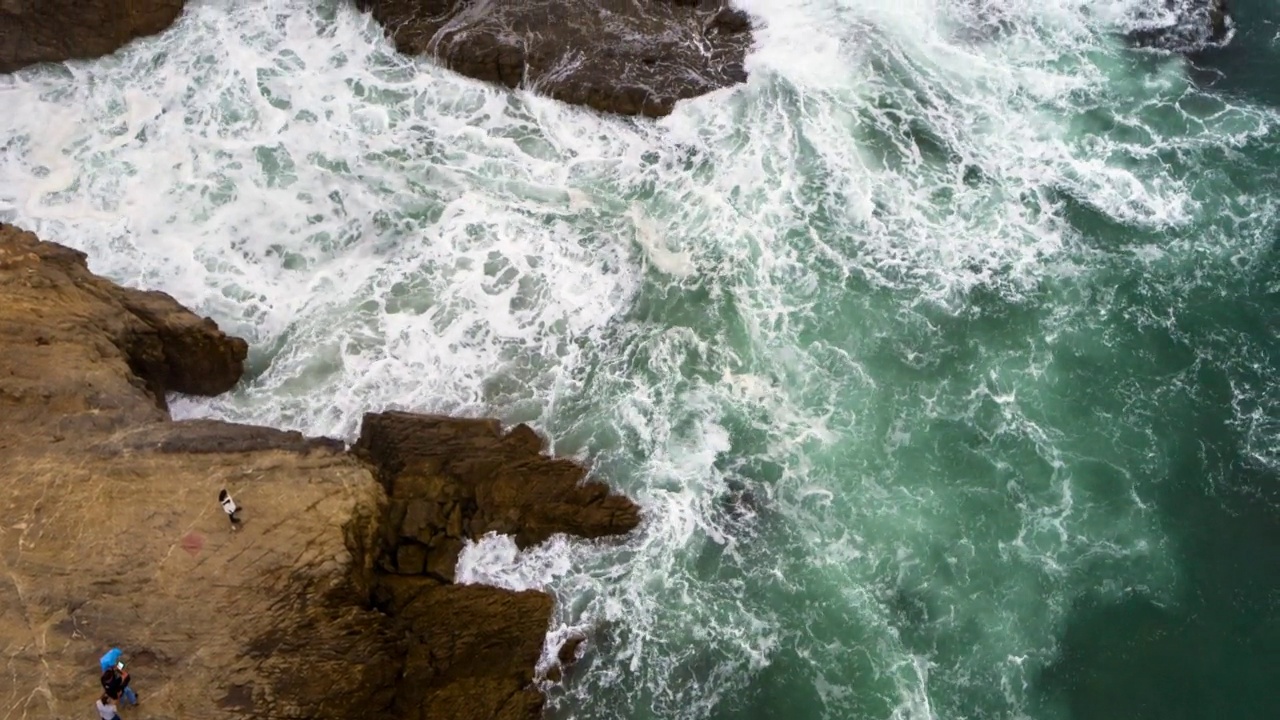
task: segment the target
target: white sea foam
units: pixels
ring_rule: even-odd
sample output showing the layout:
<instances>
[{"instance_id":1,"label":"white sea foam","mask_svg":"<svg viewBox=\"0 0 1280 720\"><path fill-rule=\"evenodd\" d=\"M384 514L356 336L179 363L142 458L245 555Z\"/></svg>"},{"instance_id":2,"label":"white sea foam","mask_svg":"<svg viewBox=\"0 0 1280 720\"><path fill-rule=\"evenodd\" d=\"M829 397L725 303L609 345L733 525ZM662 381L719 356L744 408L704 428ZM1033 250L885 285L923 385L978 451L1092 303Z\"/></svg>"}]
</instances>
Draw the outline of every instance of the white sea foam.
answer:
<instances>
[{"instance_id":1,"label":"white sea foam","mask_svg":"<svg viewBox=\"0 0 1280 720\"><path fill-rule=\"evenodd\" d=\"M686 103L658 124L602 117L528 94L494 89L395 54L374 25L344 4L270 0L247 3L192 2L175 28L105 59L25 71L0 82L0 185L0 216L87 251L94 268L123 281L164 289L251 341L250 378L226 398L174 400L175 414L260 422L351 438L364 411L394 407L529 420L645 506L643 527L624 542L559 539L519 552L509 538L487 536L464 549L458 580L548 590L561 600L542 665L568 635L588 632L595 662L552 702L577 718L628 717L628 707L680 719L730 715L774 665L808 677L822 717L868 715L918 718L1025 713L1028 685L1053 654L1062 618L1099 569L1160 596L1177 582L1137 478L1158 476L1160 467L1121 467L1110 444L1142 442L1141 433L1100 438L1059 425L1057 351L1090 355L1089 316L1060 284L1087 286L1094 239L1066 216L1074 207L1150 232L1189 227L1205 214L1202 197L1169 164L1176 153L1252 142L1276 126L1270 112L1198 94L1172 56L1136 70L1118 44L1133 6L1126 2L779 0L742 2L761 22L747 84ZM1136 252L1154 271L1216 253L1261 252L1262 246L1195 234ZM981 298L1029 318L1020 345L982 329ZM1265 436L1274 428L1239 399L1239 418ZM1263 201L1241 198L1242 214Z\"/></svg>"}]
</instances>

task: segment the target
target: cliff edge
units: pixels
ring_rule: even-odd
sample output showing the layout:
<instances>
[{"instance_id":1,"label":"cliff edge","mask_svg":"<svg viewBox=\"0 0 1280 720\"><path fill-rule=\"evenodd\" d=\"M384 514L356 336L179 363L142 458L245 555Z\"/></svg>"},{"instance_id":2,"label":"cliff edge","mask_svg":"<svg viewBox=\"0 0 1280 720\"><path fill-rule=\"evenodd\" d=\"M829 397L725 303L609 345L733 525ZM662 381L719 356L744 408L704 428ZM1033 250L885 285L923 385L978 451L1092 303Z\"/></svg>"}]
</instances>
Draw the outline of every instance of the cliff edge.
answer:
<instances>
[{"instance_id":1,"label":"cliff edge","mask_svg":"<svg viewBox=\"0 0 1280 720\"><path fill-rule=\"evenodd\" d=\"M492 530L510 533L524 546L564 531L593 537L629 532L640 519L634 503L585 478L583 467L542 454L542 440L525 425L506 431L495 421L390 413L369 414L352 453L341 442L267 428L210 421L171 421L164 403L165 392L215 394L231 388L242 374L246 345L163 294L120 287L89 272L83 254L0 224L0 656L9 692L0 692L0 715L31 719L85 716L99 692L96 658L113 645L124 649L147 718L537 718L544 702L532 680L554 604L545 593L452 584L453 568L463 541ZM244 508L241 527L234 531L215 499L225 486Z\"/></svg>"}]
</instances>

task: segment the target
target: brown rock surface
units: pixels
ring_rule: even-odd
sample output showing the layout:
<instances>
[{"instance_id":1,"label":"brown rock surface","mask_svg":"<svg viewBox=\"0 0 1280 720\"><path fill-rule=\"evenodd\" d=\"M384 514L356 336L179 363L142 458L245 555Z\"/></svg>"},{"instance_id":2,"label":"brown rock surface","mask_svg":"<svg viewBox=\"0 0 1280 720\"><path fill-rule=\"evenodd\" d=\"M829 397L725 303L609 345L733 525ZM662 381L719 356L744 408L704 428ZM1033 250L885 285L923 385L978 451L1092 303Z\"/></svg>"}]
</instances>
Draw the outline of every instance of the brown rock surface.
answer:
<instances>
[{"instance_id":1,"label":"brown rock surface","mask_svg":"<svg viewBox=\"0 0 1280 720\"><path fill-rule=\"evenodd\" d=\"M663 116L670 113L675 102L745 81L744 58L751 41L750 23L744 12L730 8L724 0L526 0L522 2L483 3L478 0L357 0L357 6L368 11L389 30L398 50L407 54L429 54L460 74L513 88L528 87L567 103L584 105L603 111L629 115Z\"/></svg>"},{"instance_id":2,"label":"brown rock surface","mask_svg":"<svg viewBox=\"0 0 1280 720\"><path fill-rule=\"evenodd\" d=\"M95 659L113 644L124 649L145 716L164 718L276 717L283 718L536 718L544 701L531 682L553 606L544 593L447 584L461 540L489 528L514 532L526 543L566 530L598 535L635 526L635 506L595 483L578 486L583 470L569 462L540 456L541 440L527 427L503 434L496 423L390 413L370 416L361 436L361 455L383 465L374 468L333 440L307 438L297 433L206 420L171 422L158 392L216 393L238 381L246 347L164 295L123 289L90 273L81 254L0 224L0 664L10 693L0 692L0 717L50 718L87 717L99 689ZM417 536L459 543L399 543L404 518L392 525L386 483L405 507L414 502ZM225 486L244 508L242 527L234 532L214 499ZM548 493L547 509L509 483ZM460 500L445 509L441 498Z\"/></svg>"},{"instance_id":3,"label":"brown rock surface","mask_svg":"<svg viewBox=\"0 0 1280 720\"><path fill-rule=\"evenodd\" d=\"M387 571L410 575L425 574L447 582L453 580L453 570L464 541L493 532L512 535L520 548L541 542L556 533L565 532L591 538L628 532L639 523L638 507L627 498L611 494L605 484L586 480L585 468L569 460L544 456L542 439L523 423L504 435L498 422L388 412L366 414L355 450L382 470L379 477L390 499L390 523L387 529Z\"/></svg>"},{"instance_id":4,"label":"brown rock surface","mask_svg":"<svg viewBox=\"0 0 1280 720\"><path fill-rule=\"evenodd\" d=\"M185 0L0 0L0 73L10 72L35 63L102 56L113 52L134 38L157 33L169 27L182 11Z\"/></svg>"},{"instance_id":5,"label":"brown rock surface","mask_svg":"<svg viewBox=\"0 0 1280 720\"><path fill-rule=\"evenodd\" d=\"M105 430L165 418L165 391L212 395L229 389L240 379L248 347L243 340L224 335L211 320L195 316L166 294L122 288L89 272L84 254L52 243L41 242L34 234L0 224L0 330L6 342L0 356L0 422L11 423L31 436L53 424L50 437L57 438L91 429ZM0 449L13 442L26 442L20 435L0 434Z\"/></svg>"},{"instance_id":6,"label":"brown rock surface","mask_svg":"<svg viewBox=\"0 0 1280 720\"><path fill-rule=\"evenodd\" d=\"M425 578L389 578L382 587L390 597L389 612L403 621L409 649L405 663L405 677L414 679L400 684L391 716L400 720L434 720L438 718L493 718L497 720L540 718L544 697L532 684L532 671L539 658L553 607L552 597L537 591L513 592L485 586L440 584Z\"/></svg>"}]
</instances>

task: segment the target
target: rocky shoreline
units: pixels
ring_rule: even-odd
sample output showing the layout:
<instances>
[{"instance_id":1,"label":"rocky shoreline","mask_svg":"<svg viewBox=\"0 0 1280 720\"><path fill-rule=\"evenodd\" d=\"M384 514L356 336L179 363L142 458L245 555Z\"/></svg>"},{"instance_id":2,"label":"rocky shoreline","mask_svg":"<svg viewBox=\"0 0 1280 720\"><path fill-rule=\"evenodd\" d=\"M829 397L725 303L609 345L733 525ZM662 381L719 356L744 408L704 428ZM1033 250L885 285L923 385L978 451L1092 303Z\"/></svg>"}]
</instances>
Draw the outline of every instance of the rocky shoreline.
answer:
<instances>
[{"instance_id":1,"label":"rocky shoreline","mask_svg":"<svg viewBox=\"0 0 1280 720\"><path fill-rule=\"evenodd\" d=\"M548 594L453 583L453 569L464 541L492 531L512 534L520 546L534 545L557 533L599 537L627 533L639 523L639 507L595 481L575 462L545 455L542 439L524 424L505 431L497 421L387 412L366 415L359 439L349 451L338 441L267 428L212 421L172 421L165 406L165 392L217 394L239 381L247 347L165 295L121 287L90 273L83 254L0 224L0 457L6 481L0 491L0 624L6 675L17 691L0 697L0 712L13 717L58 718L84 715L97 695L96 657L115 644L129 656L146 717L538 718L545 702L534 677L554 607ZM244 505L243 526L234 531L215 501L224 486ZM576 640L556 654L566 664L583 651Z\"/></svg>"},{"instance_id":2,"label":"rocky shoreline","mask_svg":"<svg viewBox=\"0 0 1280 720\"><path fill-rule=\"evenodd\" d=\"M385 26L400 53L432 56L452 70L472 78L512 88L527 87L561 101L616 114L658 117L670 114L677 102L746 81L745 58L752 41L750 18L724 0L526 0L520 3L484 4L474 0L357 0L357 5Z\"/></svg>"},{"instance_id":3,"label":"rocky shoreline","mask_svg":"<svg viewBox=\"0 0 1280 720\"><path fill-rule=\"evenodd\" d=\"M574 0L533 0L512 4L487 4L471 0L353 0L356 7L384 25L400 53L431 56L449 69L475 79L512 88L523 87L562 101L612 113L656 117L670 114L676 102L746 81L745 57L752 40L750 18L723 0L613 0L603 3ZM0 1L0 73L11 72L32 64L106 55L139 37L164 31L182 14L183 0L5 0Z\"/></svg>"},{"instance_id":4,"label":"rocky shoreline","mask_svg":"<svg viewBox=\"0 0 1280 720\"><path fill-rule=\"evenodd\" d=\"M524 87L567 103L616 114L660 117L671 113L676 103L746 81L745 57L753 41L753 20L728 0L610 0L604 3L573 0L530 0L514 4L481 3L477 0L352 0L382 25L400 53L431 56L449 69L472 78L510 88ZM105 55L138 37L163 31L181 14L185 0L86 0L7 0L0 3L0 73L11 72L31 64ZM1233 28L1228 0L1152 0L1139 9L1126 36L1131 45L1193 55L1228 42ZM994 19L1000 16L998 3L989 10Z\"/></svg>"}]
</instances>

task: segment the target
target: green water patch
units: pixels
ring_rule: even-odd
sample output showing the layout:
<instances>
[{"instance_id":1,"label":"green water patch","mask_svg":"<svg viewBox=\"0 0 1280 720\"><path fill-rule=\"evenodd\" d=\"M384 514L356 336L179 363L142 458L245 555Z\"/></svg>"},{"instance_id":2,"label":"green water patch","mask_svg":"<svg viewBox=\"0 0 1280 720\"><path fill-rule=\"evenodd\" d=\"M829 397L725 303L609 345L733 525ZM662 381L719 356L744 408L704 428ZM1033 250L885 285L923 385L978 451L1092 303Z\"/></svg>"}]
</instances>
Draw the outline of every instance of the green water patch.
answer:
<instances>
[{"instance_id":1,"label":"green water patch","mask_svg":"<svg viewBox=\"0 0 1280 720\"><path fill-rule=\"evenodd\" d=\"M1061 656L1046 670L1042 682L1048 699L1068 709L1072 718L1271 718L1280 696L1274 680L1280 668L1274 649L1280 644L1280 506L1274 471L1241 453L1241 438L1232 428L1230 374L1208 368L1198 375L1196 412L1180 418L1168 448L1170 471L1156 488L1156 505L1174 541L1180 570L1179 590L1171 601L1157 602L1139 593L1110 602L1093 599L1076 605L1064 635Z\"/></svg>"},{"instance_id":2,"label":"green water patch","mask_svg":"<svg viewBox=\"0 0 1280 720\"><path fill-rule=\"evenodd\" d=\"M1280 664L1274 649L1280 642L1280 499L1276 481L1275 384L1280 371L1280 297L1275 293L1280 219L1272 192L1277 159L1274 133L1222 153L1207 149L1180 169L1202 201L1194 223L1150 233L1144 241L1159 253L1142 262L1117 251L1133 239L1123 226L1089 212L1072 211L1068 216L1104 255L1097 257L1096 285L1108 287L1094 342L1076 341L1081 352L1076 380L1063 391L1080 399L1080 409L1105 407L1108 392L1119 399L1130 433L1120 467L1148 469L1135 489L1163 530L1178 576L1171 592L1155 595L1140 586L1112 596L1086 594L1074 599L1061 636L1059 652L1037 680L1036 706L1040 714L1084 720L1099 718L1262 718L1272 716L1280 700L1274 680Z\"/></svg>"}]
</instances>

